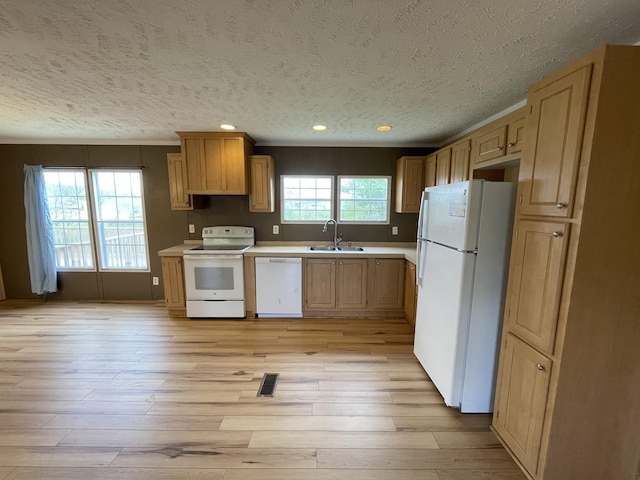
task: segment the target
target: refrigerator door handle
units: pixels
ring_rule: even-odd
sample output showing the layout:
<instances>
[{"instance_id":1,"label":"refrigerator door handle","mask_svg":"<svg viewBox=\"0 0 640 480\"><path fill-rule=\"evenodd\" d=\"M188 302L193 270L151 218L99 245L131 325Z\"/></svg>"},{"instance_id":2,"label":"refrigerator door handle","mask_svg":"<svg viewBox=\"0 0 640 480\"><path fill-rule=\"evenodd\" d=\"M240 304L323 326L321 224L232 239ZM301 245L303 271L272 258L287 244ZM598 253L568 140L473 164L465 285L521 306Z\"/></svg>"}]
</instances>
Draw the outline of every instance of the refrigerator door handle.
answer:
<instances>
[{"instance_id":1,"label":"refrigerator door handle","mask_svg":"<svg viewBox=\"0 0 640 480\"><path fill-rule=\"evenodd\" d=\"M426 239L423 235L426 218L427 214L426 209L425 202L428 198L428 193L423 189L421 196L420 211L419 211L417 235L417 249L416 256L417 264L416 285L420 286L422 284L423 274L423 243Z\"/></svg>"},{"instance_id":2,"label":"refrigerator door handle","mask_svg":"<svg viewBox=\"0 0 640 480\"><path fill-rule=\"evenodd\" d=\"M425 201L426 191L423 190L421 196L420 208L419 212L418 223L417 234L417 238L419 241L422 237L424 220L425 211L424 213L425 207Z\"/></svg>"}]
</instances>

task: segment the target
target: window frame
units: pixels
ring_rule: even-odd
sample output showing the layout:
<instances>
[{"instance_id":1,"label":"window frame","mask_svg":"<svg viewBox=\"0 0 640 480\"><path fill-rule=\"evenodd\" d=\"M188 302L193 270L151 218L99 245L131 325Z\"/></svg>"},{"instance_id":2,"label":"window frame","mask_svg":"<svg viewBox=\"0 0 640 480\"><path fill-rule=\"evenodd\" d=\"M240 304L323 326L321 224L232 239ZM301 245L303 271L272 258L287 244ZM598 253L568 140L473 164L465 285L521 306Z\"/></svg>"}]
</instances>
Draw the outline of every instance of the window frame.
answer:
<instances>
[{"instance_id":1,"label":"window frame","mask_svg":"<svg viewBox=\"0 0 640 480\"><path fill-rule=\"evenodd\" d=\"M339 224L360 225L389 225L391 222L391 201L392 203L391 192L392 176L384 175L338 175L336 185L336 218ZM340 218L341 214L341 202L342 200L340 196L341 192L340 188L341 178L356 179L387 179L386 208L386 216L384 221L365 221L343 220Z\"/></svg>"},{"instance_id":2,"label":"window frame","mask_svg":"<svg viewBox=\"0 0 640 480\"><path fill-rule=\"evenodd\" d=\"M335 182L335 175L308 175L282 174L280 177L280 208L281 212L280 217L281 224L291 224L289 225L298 224L323 224L327 220L332 218L335 211L335 201L336 197ZM330 191L331 193L329 214L329 218L324 220L285 220L285 200L291 200L289 199L285 199L284 192L284 179L288 177L291 178L302 178L325 179L329 179L331 183ZM327 199L319 199L324 201Z\"/></svg>"}]
</instances>

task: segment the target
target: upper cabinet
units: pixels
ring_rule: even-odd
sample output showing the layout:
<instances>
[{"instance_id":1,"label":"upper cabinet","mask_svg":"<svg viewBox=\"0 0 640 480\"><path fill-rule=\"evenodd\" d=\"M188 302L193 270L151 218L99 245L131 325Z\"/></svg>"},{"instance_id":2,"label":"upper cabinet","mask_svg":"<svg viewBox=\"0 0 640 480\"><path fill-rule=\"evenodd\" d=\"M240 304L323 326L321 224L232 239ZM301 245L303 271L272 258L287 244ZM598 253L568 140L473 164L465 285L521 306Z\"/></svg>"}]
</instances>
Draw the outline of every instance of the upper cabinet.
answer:
<instances>
[{"instance_id":1,"label":"upper cabinet","mask_svg":"<svg viewBox=\"0 0 640 480\"><path fill-rule=\"evenodd\" d=\"M187 175L186 164L181 153L167 153L170 200L171 210L193 210L192 196L186 193L186 181Z\"/></svg>"},{"instance_id":2,"label":"upper cabinet","mask_svg":"<svg viewBox=\"0 0 640 480\"><path fill-rule=\"evenodd\" d=\"M506 143L507 125L502 125L496 126L492 125L491 127L482 129L479 133L476 141L475 164L479 164L504 156L506 153Z\"/></svg>"},{"instance_id":3,"label":"upper cabinet","mask_svg":"<svg viewBox=\"0 0 640 480\"><path fill-rule=\"evenodd\" d=\"M527 161L522 163L520 174L524 181L520 194L521 214L563 217L571 217L577 172L581 150L591 74L591 65L586 65L550 83L533 89L529 95L529 111L526 118L527 132L530 137L523 153Z\"/></svg>"},{"instance_id":4,"label":"upper cabinet","mask_svg":"<svg viewBox=\"0 0 640 480\"><path fill-rule=\"evenodd\" d=\"M471 146L471 140L467 138L454 144L451 149L452 154L451 163L451 176L450 183L455 183L469 180L469 174Z\"/></svg>"},{"instance_id":5,"label":"upper cabinet","mask_svg":"<svg viewBox=\"0 0 640 480\"><path fill-rule=\"evenodd\" d=\"M524 123L526 106L492 122L478 130L475 135L472 159L472 169L483 168L496 165L514 160L519 158L524 144Z\"/></svg>"},{"instance_id":6,"label":"upper cabinet","mask_svg":"<svg viewBox=\"0 0 640 480\"><path fill-rule=\"evenodd\" d=\"M424 186L425 188L437 185L436 184L437 166L437 154L432 154L427 156L425 162L425 173Z\"/></svg>"},{"instance_id":7,"label":"upper cabinet","mask_svg":"<svg viewBox=\"0 0 640 480\"><path fill-rule=\"evenodd\" d=\"M275 170L274 161L272 157L268 155L254 155L250 157L250 177L251 175L249 202L249 211L254 212L274 212L275 208Z\"/></svg>"},{"instance_id":8,"label":"upper cabinet","mask_svg":"<svg viewBox=\"0 0 640 480\"><path fill-rule=\"evenodd\" d=\"M436 185L444 185L450 183L451 165L451 148L446 148L437 152L436 157Z\"/></svg>"},{"instance_id":9,"label":"upper cabinet","mask_svg":"<svg viewBox=\"0 0 640 480\"><path fill-rule=\"evenodd\" d=\"M240 132L231 134L218 132L177 132L181 140L182 154L186 162L187 174L187 193L211 195L220 194L226 195L243 194L249 194L249 178L248 157L252 154L254 142L249 135Z\"/></svg>"},{"instance_id":10,"label":"upper cabinet","mask_svg":"<svg viewBox=\"0 0 640 480\"><path fill-rule=\"evenodd\" d=\"M397 159L396 182L396 190L395 213L418 213L420 209L421 194L423 189L423 184L425 157L421 156L404 156Z\"/></svg>"},{"instance_id":11,"label":"upper cabinet","mask_svg":"<svg viewBox=\"0 0 640 480\"><path fill-rule=\"evenodd\" d=\"M518 115L510 121L507 128L507 154L513 154L520 153L522 150L524 142L525 120L524 114L523 116Z\"/></svg>"}]
</instances>

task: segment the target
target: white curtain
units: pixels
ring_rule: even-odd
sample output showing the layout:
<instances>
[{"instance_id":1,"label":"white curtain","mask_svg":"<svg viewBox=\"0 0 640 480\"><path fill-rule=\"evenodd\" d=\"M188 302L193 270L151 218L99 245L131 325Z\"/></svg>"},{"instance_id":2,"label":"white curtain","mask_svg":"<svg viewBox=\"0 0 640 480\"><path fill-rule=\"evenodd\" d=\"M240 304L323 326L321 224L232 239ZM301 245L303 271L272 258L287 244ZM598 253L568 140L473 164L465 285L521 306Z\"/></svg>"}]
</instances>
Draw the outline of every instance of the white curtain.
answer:
<instances>
[{"instance_id":1,"label":"white curtain","mask_svg":"<svg viewBox=\"0 0 640 480\"><path fill-rule=\"evenodd\" d=\"M24 165L25 178L24 189L24 198L26 218L26 231L28 259L32 292L39 295L57 291L57 281L55 247L52 228L48 206L42 166Z\"/></svg>"}]
</instances>

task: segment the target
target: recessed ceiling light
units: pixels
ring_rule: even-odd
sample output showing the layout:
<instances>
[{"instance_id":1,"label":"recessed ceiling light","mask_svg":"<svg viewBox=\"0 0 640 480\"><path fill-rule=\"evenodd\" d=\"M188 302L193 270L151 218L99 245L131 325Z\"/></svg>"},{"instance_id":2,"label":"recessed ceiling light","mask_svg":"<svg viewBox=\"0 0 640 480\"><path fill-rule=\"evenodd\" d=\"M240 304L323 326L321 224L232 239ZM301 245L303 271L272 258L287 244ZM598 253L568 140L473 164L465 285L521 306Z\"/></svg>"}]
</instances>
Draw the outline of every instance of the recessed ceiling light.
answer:
<instances>
[{"instance_id":1,"label":"recessed ceiling light","mask_svg":"<svg viewBox=\"0 0 640 480\"><path fill-rule=\"evenodd\" d=\"M229 124L222 124L221 123L220 128L227 130L234 130L237 128L233 125Z\"/></svg>"},{"instance_id":2,"label":"recessed ceiling light","mask_svg":"<svg viewBox=\"0 0 640 480\"><path fill-rule=\"evenodd\" d=\"M383 132L388 131L392 129L392 127L388 125L377 126L377 131Z\"/></svg>"},{"instance_id":3,"label":"recessed ceiling light","mask_svg":"<svg viewBox=\"0 0 640 480\"><path fill-rule=\"evenodd\" d=\"M317 131L323 131L327 129L328 128L324 125L314 125L312 128Z\"/></svg>"}]
</instances>

